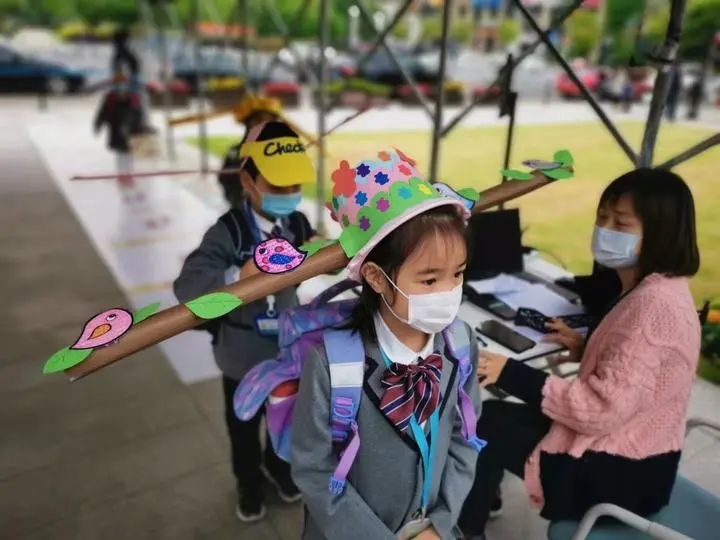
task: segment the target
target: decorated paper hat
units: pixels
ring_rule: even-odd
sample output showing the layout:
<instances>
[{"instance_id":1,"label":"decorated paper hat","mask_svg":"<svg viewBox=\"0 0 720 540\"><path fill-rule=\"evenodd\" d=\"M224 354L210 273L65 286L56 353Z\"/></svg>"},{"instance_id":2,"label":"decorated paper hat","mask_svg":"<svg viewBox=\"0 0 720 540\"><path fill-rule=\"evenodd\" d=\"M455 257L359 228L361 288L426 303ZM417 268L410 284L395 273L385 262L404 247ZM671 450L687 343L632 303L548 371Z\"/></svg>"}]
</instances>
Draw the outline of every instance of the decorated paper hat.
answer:
<instances>
[{"instance_id":1,"label":"decorated paper hat","mask_svg":"<svg viewBox=\"0 0 720 540\"><path fill-rule=\"evenodd\" d=\"M291 128L282 122L265 122L253 127L248 134L240 148L239 155L244 159L241 168L248 158L252 158L254 165L269 183L277 187L284 187L315 182L316 177L314 168L311 160L307 154L303 141L297 136L281 136L268 139L260 136L268 131L275 130L279 123L286 130Z\"/></svg>"},{"instance_id":2,"label":"decorated paper hat","mask_svg":"<svg viewBox=\"0 0 720 540\"><path fill-rule=\"evenodd\" d=\"M467 208L461 200L443 195L431 184L422 178L415 166L415 162L398 149L381 152L371 159L364 160L352 168L347 161L342 161L339 166L332 174L333 187L332 200L328 205L334 219L338 221L343 229L340 239L340 243L347 256L352 259L348 267L351 279L359 279L359 270L368 254L380 241L401 225L416 216L436 207L448 205L456 207L465 217L470 216Z\"/></svg>"},{"instance_id":3,"label":"decorated paper hat","mask_svg":"<svg viewBox=\"0 0 720 540\"><path fill-rule=\"evenodd\" d=\"M274 98L248 95L233 110L233 114L237 123L244 123L253 113L260 112L267 112L280 116L282 109L282 105L280 101Z\"/></svg>"}]
</instances>

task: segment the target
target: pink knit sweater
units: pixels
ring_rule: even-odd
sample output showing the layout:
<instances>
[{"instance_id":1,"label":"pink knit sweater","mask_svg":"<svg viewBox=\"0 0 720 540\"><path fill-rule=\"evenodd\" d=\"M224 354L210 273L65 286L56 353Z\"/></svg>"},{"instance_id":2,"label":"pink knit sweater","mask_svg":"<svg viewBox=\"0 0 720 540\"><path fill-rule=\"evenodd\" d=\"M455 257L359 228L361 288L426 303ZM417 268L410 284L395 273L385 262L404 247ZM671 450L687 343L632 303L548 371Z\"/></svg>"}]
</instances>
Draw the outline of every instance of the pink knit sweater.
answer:
<instances>
[{"instance_id":1,"label":"pink knit sweater","mask_svg":"<svg viewBox=\"0 0 720 540\"><path fill-rule=\"evenodd\" d=\"M700 327L687 279L666 277L654 273L646 278L611 310L590 338L584 353L578 378L571 380L550 376L543 387L542 411L553 420L551 429L527 460L525 471L526 487L534 505L542 508L544 501L540 479L540 452L552 454L568 454L577 458L587 451L602 452L638 459L683 449L686 411L699 357L700 343Z\"/></svg>"}]
</instances>

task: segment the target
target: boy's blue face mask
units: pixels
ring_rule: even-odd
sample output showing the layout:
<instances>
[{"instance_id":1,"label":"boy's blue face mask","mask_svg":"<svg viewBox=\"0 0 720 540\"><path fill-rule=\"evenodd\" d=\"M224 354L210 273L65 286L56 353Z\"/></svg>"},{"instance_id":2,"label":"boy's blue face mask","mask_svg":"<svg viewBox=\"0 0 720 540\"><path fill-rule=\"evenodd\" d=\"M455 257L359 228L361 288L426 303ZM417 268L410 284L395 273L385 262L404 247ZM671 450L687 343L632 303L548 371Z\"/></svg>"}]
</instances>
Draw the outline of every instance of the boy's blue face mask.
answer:
<instances>
[{"instance_id":1,"label":"boy's blue face mask","mask_svg":"<svg viewBox=\"0 0 720 540\"><path fill-rule=\"evenodd\" d=\"M279 194L262 193L261 211L276 218L282 218L286 217L297 209L302 199L302 195L299 191L296 193L279 195Z\"/></svg>"},{"instance_id":2,"label":"boy's blue face mask","mask_svg":"<svg viewBox=\"0 0 720 540\"><path fill-rule=\"evenodd\" d=\"M619 269L631 267L636 265L638 260L638 250L641 240L641 235L620 232L596 226L594 233L592 245L592 250L595 261L608 268Z\"/></svg>"}]
</instances>

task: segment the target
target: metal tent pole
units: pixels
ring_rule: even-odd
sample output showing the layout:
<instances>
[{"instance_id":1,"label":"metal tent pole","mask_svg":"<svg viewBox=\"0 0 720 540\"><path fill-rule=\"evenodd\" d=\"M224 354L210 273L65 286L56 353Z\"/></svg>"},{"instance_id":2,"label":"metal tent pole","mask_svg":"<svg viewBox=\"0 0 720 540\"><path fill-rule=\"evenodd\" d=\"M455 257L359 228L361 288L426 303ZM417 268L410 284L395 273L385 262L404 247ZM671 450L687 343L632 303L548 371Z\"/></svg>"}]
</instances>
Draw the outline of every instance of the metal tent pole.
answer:
<instances>
[{"instance_id":1,"label":"metal tent pole","mask_svg":"<svg viewBox=\"0 0 720 540\"><path fill-rule=\"evenodd\" d=\"M688 160L717 145L720 145L720 132L719 132L696 144L686 150L657 166L657 168L664 169L671 169Z\"/></svg>"},{"instance_id":2,"label":"metal tent pole","mask_svg":"<svg viewBox=\"0 0 720 540\"><path fill-rule=\"evenodd\" d=\"M194 40L194 63L196 70L196 91L198 115L200 120L198 124L198 131L200 146L200 169L204 175L209 170L208 162L208 149L207 128L205 116L205 80L201 73L202 64L201 49L201 40L199 34L199 0L192 0L191 9L191 17L192 33Z\"/></svg>"},{"instance_id":3,"label":"metal tent pole","mask_svg":"<svg viewBox=\"0 0 720 540\"><path fill-rule=\"evenodd\" d=\"M640 155L637 160L637 167L652 167L655 146L664 109L673 75L672 70L677 55L682 29L682 24L687 0L672 0L671 7L671 12L665 39L657 58L660 63L659 71L656 79L642 143Z\"/></svg>"},{"instance_id":4,"label":"metal tent pole","mask_svg":"<svg viewBox=\"0 0 720 540\"><path fill-rule=\"evenodd\" d=\"M436 87L436 102L435 107L432 139L430 169L430 181L435 182L439 181L440 142L443 123L443 119L445 92L445 80L447 64L447 55L449 32L450 20L452 13L453 4L452 0L445 0L443 10L441 43L439 69Z\"/></svg>"},{"instance_id":5,"label":"metal tent pole","mask_svg":"<svg viewBox=\"0 0 720 540\"><path fill-rule=\"evenodd\" d=\"M637 160L637 156L635 152L610 119L595 98L555 46L549 38L549 34L543 31L521 0L513 0L517 8L532 28L542 40L550 52L566 73L571 80L579 89L585 100L596 113L618 144L630 160L635 164Z\"/></svg>"},{"instance_id":6,"label":"metal tent pole","mask_svg":"<svg viewBox=\"0 0 720 540\"><path fill-rule=\"evenodd\" d=\"M326 138L327 89L327 71L325 51L329 41L329 18L332 0L320 0L319 29L319 45L320 51L318 65L318 86L317 90L318 106L317 128L318 132L317 153L318 158L317 165L317 230L321 235L325 235L325 172Z\"/></svg>"},{"instance_id":7,"label":"metal tent pole","mask_svg":"<svg viewBox=\"0 0 720 540\"><path fill-rule=\"evenodd\" d=\"M173 127L171 123L171 97L169 72L170 66L170 61L168 51L168 40L167 36L166 23L170 21L169 12L169 6L163 2L166 20L156 25L158 32L160 60L161 65L160 72L161 82L163 86L163 108L165 123L166 146L169 159L174 162L177 159L174 138Z\"/></svg>"}]
</instances>

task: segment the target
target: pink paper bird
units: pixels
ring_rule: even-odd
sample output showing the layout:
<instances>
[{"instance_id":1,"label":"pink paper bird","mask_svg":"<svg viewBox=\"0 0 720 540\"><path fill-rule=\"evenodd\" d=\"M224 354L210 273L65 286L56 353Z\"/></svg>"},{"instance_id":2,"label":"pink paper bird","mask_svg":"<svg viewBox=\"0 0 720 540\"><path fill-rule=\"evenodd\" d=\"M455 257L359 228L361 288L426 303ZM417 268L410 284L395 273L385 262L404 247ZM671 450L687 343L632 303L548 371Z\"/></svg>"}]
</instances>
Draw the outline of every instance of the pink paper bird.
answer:
<instances>
[{"instance_id":1,"label":"pink paper bird","mask_svg":"<svg viewBox=\"0 0 720 540\"><path fill-rule=\"evenodd\" d=\"M74 349L92 349L104 346L115 341L130 329L133 323L133 318L131 313L121 308L115 308L106 311L95 316L87 322L78 340L69 348Z\"/></svg>"}]
</instances>

